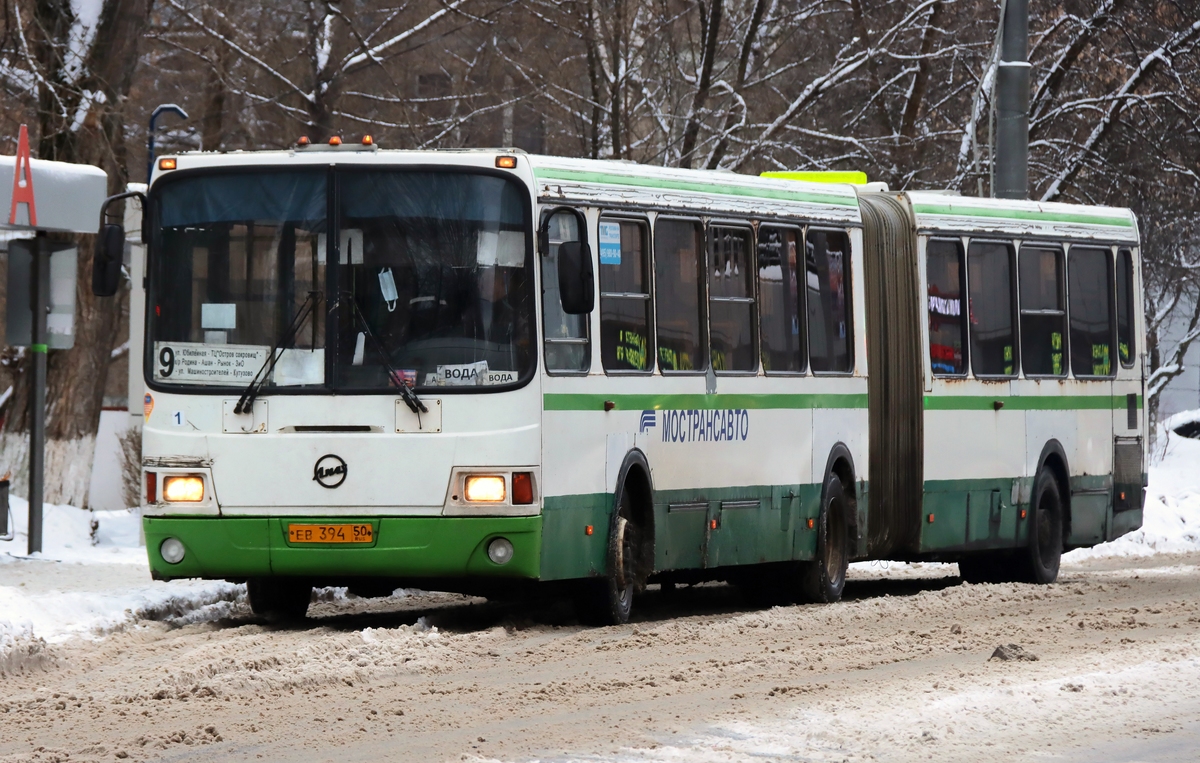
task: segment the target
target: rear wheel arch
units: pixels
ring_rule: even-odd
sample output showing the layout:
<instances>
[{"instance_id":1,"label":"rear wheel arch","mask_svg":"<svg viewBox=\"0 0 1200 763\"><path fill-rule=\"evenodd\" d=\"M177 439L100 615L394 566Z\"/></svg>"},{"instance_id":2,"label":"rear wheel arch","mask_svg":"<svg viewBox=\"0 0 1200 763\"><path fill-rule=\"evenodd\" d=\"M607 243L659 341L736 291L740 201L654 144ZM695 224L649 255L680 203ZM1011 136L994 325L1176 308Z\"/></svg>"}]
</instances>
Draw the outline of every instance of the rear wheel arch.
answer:
<instances>
[{"instance_id":1,"label":"rear wheel arch","mask_svg":"<svg viewBox=\"0 0 1200 763\"><path fill-rule=\"evenodd\" d=\"M836 474L841 481L846 499L846 520L851 533L851 548L855 547L859 529L858 514L858 497L855 478L856 472L853 457L848 447L843 442L838 442L830 450L827 460L827 465L821 477L822 492L830 474ZM823 494L820 500L824 501L825 496Z\"/></svg>"},{"instance_id":2,"label":"rear wheel arch","mask_svg":"<svg viewBox=\"0 0 1200 763\"><path fill-rule=\"evenodd\" d=\"M1064 542L1070 537L1071 519L1071 496L1069 463L1062 445L1055 439L1051 439L1044 446L1038 461L1038 467L1033 476L1034 482L1043 469L1049 470L1054 477L1057 484L1062 509L1063 535ZM1034 499L1031 486L1030 502Z\"/></svg>"}]
</instances>

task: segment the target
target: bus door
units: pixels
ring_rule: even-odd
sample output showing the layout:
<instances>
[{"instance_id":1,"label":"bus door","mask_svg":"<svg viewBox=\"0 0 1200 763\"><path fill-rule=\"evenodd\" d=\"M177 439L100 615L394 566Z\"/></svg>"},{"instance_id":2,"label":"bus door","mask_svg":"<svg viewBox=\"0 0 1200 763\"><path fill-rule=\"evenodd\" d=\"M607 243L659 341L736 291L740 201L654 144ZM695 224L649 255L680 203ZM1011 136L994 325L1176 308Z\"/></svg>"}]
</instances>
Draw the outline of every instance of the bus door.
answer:
<instances>
[{"instance_id":1,"label":"bus door","mask_svg":"<svg viewBox=\"0 0 1200 763\"><path fill-rule=\"evenodd\" d=\"M968 430L967 436L975 441L970 448L979 454L978 470L973 473L968 492L968 545L985 548L1009 547L1018 541L1018 501L1021 482L1028 477L1026 438L1027 419L1023 404L1024 382L1021 378L1020 325L1018 314L1018 268L1016 249L1011 241L972 239L967 248L968 316L972 375L982 387L980 430Z\"/></svg>"},{"instance_id":2,"label":"bus door","mask_svg":"<svg viewBox=\"0 0 1200 763\"><path fill-rule=\"evenodd\" d=\"M1068 249L1067 272L1069 327L1068 341L1073 391L1076 396L1077 432L1076 453L1071 457L1070 502L1069 526L1066 541L1069 546L1095 544L1105 540L1111 517L1113 490L1113 393L1115 368L1119 365L1115 343L1114 252L1110 246L1071 244Z\"/></svg>"},{"instance_id":3,"label":"bus door","mask_svg":"<svg viewBox=\"0 0 1200 763\"><path fill-rule=\"evenodd\" d=\"M1112 539L1129 530L1140 526L1145 482L1145 454L1142 366L1139 353L1143 351L1136 340L1142 335L1138 330L1135 316L1139 316L1138 296L1142 292L1137 287L1135 250L1121 246L1117 251L1115 264L1116 332L1116 348L1115 379L1113 383L1113 516L1108 528L1108 539Z\"/></svg>"}]
</instances>

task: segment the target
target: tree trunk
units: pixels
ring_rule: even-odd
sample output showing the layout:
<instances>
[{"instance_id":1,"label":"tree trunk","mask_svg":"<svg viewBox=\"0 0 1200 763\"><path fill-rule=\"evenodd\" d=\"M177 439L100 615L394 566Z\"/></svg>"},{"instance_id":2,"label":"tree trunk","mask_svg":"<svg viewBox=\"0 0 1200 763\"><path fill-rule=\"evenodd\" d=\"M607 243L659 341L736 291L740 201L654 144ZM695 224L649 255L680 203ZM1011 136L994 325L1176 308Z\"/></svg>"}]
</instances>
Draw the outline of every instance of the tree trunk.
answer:
<instances>
[{"instance_id":1,"label":"tree trunk","mask_svg":"<svg viewBox=\"0 0 1200 763\"><path fill-rule=\"evenodd\" d=\"M701 3L702 49L702 62L697 86L688 120L684 130L679 167L691 168L704 112L712 85L712 73L714 68L723 13L723 0L713 0L707 13L704 13L704 7Z\"/></svg>"},{"instance_id":2,"label":"tree trunk","mask_svg":"<svg viewBox=\"0 0 1200 763\"><path fill-rule=\"evenodd\" d=\"M140 42L149 19L149 0L105 0L80 77L71 82L62 60L72 20L70 4L61 1L37 3L33 27L40 29L37 61L44 79L39 96L39 158L96 165L108 172L110 193L123 191L128 180L122 107L128 93ZM119 328L120 300L93 297L91 290L92 247L95 235L73 236L79 250L74 349L50 352L48 360L45 502L86 506L93 453L109 363ZM29 425L28 354L14 371L14 394L0 440L0 470L12 471L14 493L27 495ZM87 112L80 126L73 125L74 114L83 106ZM103 98L83 102L85 92L105 94Z\"/></svg>"}]
</instances>

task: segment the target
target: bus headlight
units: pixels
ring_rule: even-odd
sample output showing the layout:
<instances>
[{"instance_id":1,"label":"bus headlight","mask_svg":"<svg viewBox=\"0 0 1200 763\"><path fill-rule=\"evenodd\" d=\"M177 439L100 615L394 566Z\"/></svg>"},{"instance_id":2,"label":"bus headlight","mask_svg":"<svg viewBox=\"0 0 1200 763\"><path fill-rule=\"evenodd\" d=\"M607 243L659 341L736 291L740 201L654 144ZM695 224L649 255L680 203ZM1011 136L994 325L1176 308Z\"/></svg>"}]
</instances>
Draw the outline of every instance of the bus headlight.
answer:
<instances>
[{"instance_id":1,"label":"bus headlight","mask_svg":"<svg viewBox=\"0 0 1200 763\"><path fill-rule=\"evenodd\" d=\"M464 496L467 502L504 502L506 498L506 488L504 476L469 476L465 478L464 489Z\"/></svg>"},{"instance_id":2,"label":"bus headlight","mask_svg":"<svg viewBox=\"0 0 1200 763\"><path fill-rule=\"evenodd\" d=\"M490 560L497 565L503 565L507 563L512 559L514 551L513 547L510 541L503 537L497 538L490 542L487 548L487 553Z\"/></svg>"},{"instance_id":3,"label":"bus headlight","mask_svg":"<svg viewBox=\"0 0 1200 763\"><path fill-rule=\"evenodd\" d=\"M182 475L178 476L166 476L163 483L163 500L170 502L201 502L204 498L204 481L202 477L194 475Z\"/></svg>"},{"instance_id":4,"label":"bus headlight","mask_svg":"<svg viewBox=\"0 0 1200 763\"><path fill-rule=\"evenodd\" d=\"M179 539L173 537L169 537L164 540L160 546L160 554L164 561L170 564L177 564L182 561L185 555L185 547Z\"/></svg>"}]
</instances>

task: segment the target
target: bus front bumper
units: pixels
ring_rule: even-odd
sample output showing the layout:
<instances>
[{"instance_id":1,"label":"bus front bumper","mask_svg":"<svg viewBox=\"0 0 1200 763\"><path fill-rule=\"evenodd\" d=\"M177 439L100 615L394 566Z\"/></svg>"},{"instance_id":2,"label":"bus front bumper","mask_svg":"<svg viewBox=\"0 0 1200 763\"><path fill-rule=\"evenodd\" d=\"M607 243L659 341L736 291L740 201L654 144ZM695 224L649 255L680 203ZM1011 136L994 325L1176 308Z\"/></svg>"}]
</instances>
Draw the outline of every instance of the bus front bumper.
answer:
<instances>
[{"instance_id":1,"label":"bus front bumper","mask_svg":"<svg viewBox=\"0 0 1200 763\"><path fill-rule=\"evenodd\" d=\"M541 517L237 517L145 517L143 523L152 578L163 580L186 578L229 579L275 576L296 576L329 580L360 577L387 578L538 578L540 563ZM370 523L373 527L373 540L368 544L298 544L288 541L288 523L317 524ZM488 559L487 544L500 537L510 540L514 551L508 563L497 564ZM162 556L162 543L169 538L179 539L185 550L182 560L171 565Z\"/></svg>"}]
</instances>

